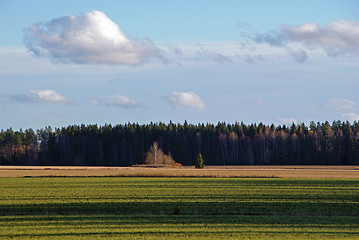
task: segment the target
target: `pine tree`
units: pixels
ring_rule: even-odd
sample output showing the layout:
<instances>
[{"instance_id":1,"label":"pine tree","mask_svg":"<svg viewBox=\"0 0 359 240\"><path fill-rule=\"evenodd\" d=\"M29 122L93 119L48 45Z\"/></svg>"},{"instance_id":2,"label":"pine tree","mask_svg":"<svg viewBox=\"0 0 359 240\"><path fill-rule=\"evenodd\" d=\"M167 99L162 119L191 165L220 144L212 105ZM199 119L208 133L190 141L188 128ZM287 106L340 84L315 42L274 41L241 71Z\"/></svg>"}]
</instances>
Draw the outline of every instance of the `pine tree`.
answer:
<instances>
[{"instance_id":1,"label":"pine tree","mask_svg":"<svg viewBox=\"0 0 359 240\"><path fill-rule=\"evenodd\" d=\"M199 153L197 157L196 163L195 167L198 169L201 169L205 167L204 161L201 153Z\"/></svg>"}]
</instances>

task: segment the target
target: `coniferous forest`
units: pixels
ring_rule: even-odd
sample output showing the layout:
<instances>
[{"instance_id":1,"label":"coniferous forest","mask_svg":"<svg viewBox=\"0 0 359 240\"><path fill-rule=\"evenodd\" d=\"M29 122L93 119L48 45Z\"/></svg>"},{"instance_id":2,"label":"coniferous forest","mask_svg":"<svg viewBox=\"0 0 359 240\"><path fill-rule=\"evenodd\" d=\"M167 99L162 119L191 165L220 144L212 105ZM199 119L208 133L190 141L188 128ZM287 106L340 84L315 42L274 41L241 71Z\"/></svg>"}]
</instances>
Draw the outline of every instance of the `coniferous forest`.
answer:
<instances>
[{"instance_id":1,"label":"coniferous forest","mask_svg":"<svg viewBox=\"0 0 359 240\"><path fill-rule=\"evenodd\" d=\"M203 157L205 165L359 165L359 122L352 123L336 121L332 123L317 123L311 122L308 127L304 124L287 126L279 126L259 124L247 125L243 123L228 124L221 122L217 124L176 124L152 123L144 125L132 124L99 126L95 125L73 125L66 127L53 129L49 127L35 131L31 129L16 131L12 129L2 130L0 134L0 165L45 165L130 166L144 163L146 153L155 141L165 154L170 154L176 162L186 165L194 165L200 152Z\"/></svg>"}]
</instances>

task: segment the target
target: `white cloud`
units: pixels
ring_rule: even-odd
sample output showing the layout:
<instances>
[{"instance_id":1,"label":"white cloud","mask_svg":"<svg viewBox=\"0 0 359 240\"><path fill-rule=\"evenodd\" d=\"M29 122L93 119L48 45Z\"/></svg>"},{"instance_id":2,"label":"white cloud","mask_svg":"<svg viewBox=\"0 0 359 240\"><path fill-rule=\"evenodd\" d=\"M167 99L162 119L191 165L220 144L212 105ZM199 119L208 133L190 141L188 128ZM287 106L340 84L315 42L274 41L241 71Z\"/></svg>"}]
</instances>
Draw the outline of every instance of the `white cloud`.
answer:
<instances>
[{"instance_id":1,"label":"white cloud","mask_svg":"<svg viewBox=\"0 0 359 240\"><path fill-rule=\"evenodd\" d=\"M355 121L359 121L359 114L355 113L351 112L353 113L348 113L342 114L342 117L346 118L348 120L353 122Z\"/></svg>"},{"instance_id":2,"label":"white cloud","mask_svg":"<svg viewBox=\"0 0 359 240\"><path fill-rule=\"evenodd\" d=\"M24 36L24 42L30 53L36 56L43 56L52 58L53 60L67 63L90 64L116 64L137 65L152 58L158 59L164 62L166 61L159 52L159 51L152 41L148 39L141 41L126 37L117 23L115 23L102 12L94 10L80 16L67 16L55 19L44 24L34 24L28 27Z\"/></svg>"},{"instance_id":3,"label":"white cloud","mask_svg":"<svg viewBox=\"0 0 359 240\"><path fill-rule=\"evenodd\" d=\"M288 126L293 124L293 122L296 126L297 125L299 124L298 120L297 120L294 118L278 118L278 120L282 122L284 124Z\"/></svg>"},{"instance_id":4,"label":"white cloud","mask_svg":"<svg viewBox=\"0 0 359 240\"><path fill-rule=\"evenodd\" d=\"M67 101L63 96L56 92L52 90L46 90L40 91L30 90L30 94L35 95L38 100L48 102L67 102Z\"/></svg>"},{"instance_id":5,"label":"white cloud","mask_svg":"<svg viewBox=\"0 0 359 240\"><path fill-rule=\"evenodd\" d=\"M132 100L129 98L125 96L121 95L115 95L117 96L112 96L107 99L110 100L106 103L109 105L119 107L129 108L138 106L138 103L136 101Z\"/></svg>"},{"instance_id":6,"label":"white cloud","mask_svg":"<svg viewBox=\"0 0 359 240\"><path fill-rule=\"evenodd\" d=\"M26 93L18 94L13 94L9 96L11 101L26 102L44 102L61 103L65 103L70 102L60 94L56 92L53 90L42 90L38 91L34 90L30 90Z\"/></svg>"},{"instance_id":7,"label":"white cloud","mask_svg":"<svg viewBox=\"0 0 359 240\"><path fill-rule=\"evenodd\" d=\"M344 99L332 98L328 100L328 104L336 111L347 111L354 110L355 108L355 103L352 101L348 99Z\"/></svg>"},{"instance_id":8,"label":"white cloud","mask_svg":"<svg viewBox=\"0 0 359 240\"><path fill-rule=\"evenodd\" d=\"M181 108L184 107L192 107L197 109L202 110L205 108L205 104L198 95L197 95L193 92L172 92L167 98L168 102L174 106L177 107Z\"/></svg>"}]
</instances>

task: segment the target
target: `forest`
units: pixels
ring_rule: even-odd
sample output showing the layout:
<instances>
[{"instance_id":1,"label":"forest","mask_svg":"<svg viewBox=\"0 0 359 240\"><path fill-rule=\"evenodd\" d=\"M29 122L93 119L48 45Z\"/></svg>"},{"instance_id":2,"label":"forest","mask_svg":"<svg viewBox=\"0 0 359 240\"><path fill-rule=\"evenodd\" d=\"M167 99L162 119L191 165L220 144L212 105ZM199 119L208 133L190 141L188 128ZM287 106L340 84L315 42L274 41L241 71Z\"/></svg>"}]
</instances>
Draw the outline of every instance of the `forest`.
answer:
<instances>
[{"instance_id":1,"label":"forest","mask_svg":"<svg viewBox=\"0 0 359 240\"><path fill-rule=\"evenodd\" d=\"M197 157L201 152L205 165L359 165L359 122L354 123L335 121L322 123L311 122L309 126L303 124L281 125L249 124L240 123L228 124L222 121L216 124L196 124L154 123L140 125L136 123L100 126L96 125L72 125L65 127L53 129L49 127L37 130L30 129L15 131L11 128L0 132L0 165L87 166L130 166L144 164L146 154L153 143L157 142L159 147L165 154L169 154L178 163L185 165L194 165Z\"/></svg>"}]
</instances>

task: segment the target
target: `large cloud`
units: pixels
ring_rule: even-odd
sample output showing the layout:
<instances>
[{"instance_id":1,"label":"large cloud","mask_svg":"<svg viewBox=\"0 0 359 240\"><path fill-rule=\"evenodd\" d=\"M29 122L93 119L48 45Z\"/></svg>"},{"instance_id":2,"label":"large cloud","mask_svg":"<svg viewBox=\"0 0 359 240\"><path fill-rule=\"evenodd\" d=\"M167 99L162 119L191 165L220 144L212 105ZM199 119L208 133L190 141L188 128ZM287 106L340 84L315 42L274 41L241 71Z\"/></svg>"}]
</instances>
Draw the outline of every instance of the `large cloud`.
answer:
<instances>
[{"instance_id":1,"label":"large cloud","mask_svg":"<svg viewBox=\"0 0 359 240\"><path fill-rule=\"evenodd\" d=\"M42 90L38 91L34 90L30 90L26 93L18 94L14 94L10 95L10 100L14 101L23 102L44 102L61 103L65 103L70 102L64 97L58 93L53 90Z\"/></svg>"},{"instance_id":2,"label":"large cloud","mask_svg":"<svg viewBox=\"0 0 359 240\"><path fill-rule=\"evenodd\" d=\"M154 58L165 61L152 41L148 39L141 41L126 37L120 28L118 24L115 23L102 12L95 10L80 16L67 16L55 19L44 24L34 24L28 27L24 36L24 42L26 46L33 55L49 57L56 61L68 63L89 64L115 64L138 65L149 59Z\"/></svg>"},{"instance_id":3,"label":"large cloud","mask_svg":"<svg viewBox=\"0 0 359 240\"><path fill-rule=\"evenodd\" d=\"M202 110L205 108L205 104L198 95L197 95L193 92L172 92L167 98L167 99L169 102L171 104L176 107L182 108L185 107L192 107L197 109Z\"/></svg>"},{"instance_id":4,"label":"large cloud","mask_svg":"<svg viewBox=\"0 0 359 240\"><path fill-rule=\"evenodd\" d=\"M321 27L315 22L294 26L286 25L282 25L279 30L256 34L251 38L258 43L266 43L273 46L285 47L294 59L300 62L306 59L306 53L301 49L298 51L294 52L289 48L287 46L288 43L301 43L309 50L320 49L324 50L329 56L334 57L343 54L352 54L359 55L359 22L353 21L340 20L329 23L327 26Z\"/></svg>"}]
</instances>

